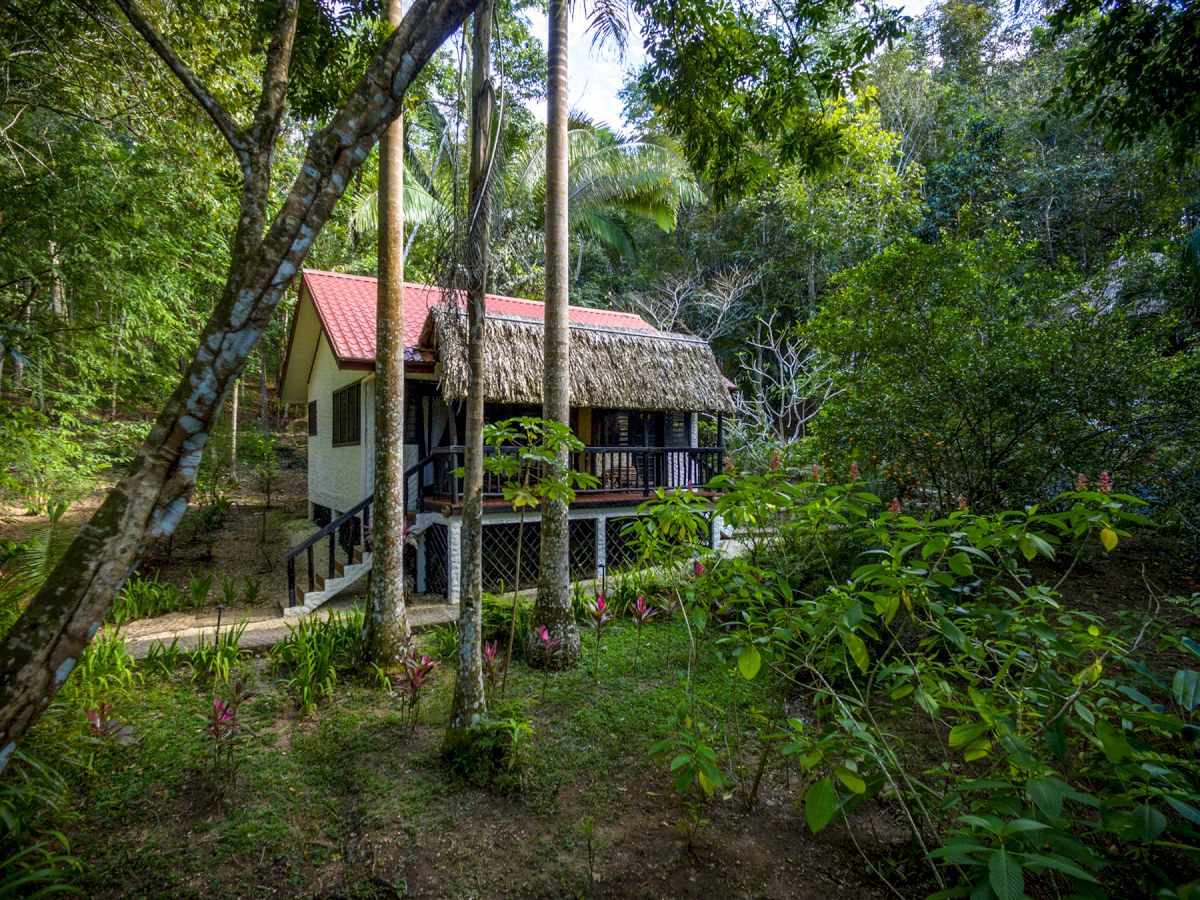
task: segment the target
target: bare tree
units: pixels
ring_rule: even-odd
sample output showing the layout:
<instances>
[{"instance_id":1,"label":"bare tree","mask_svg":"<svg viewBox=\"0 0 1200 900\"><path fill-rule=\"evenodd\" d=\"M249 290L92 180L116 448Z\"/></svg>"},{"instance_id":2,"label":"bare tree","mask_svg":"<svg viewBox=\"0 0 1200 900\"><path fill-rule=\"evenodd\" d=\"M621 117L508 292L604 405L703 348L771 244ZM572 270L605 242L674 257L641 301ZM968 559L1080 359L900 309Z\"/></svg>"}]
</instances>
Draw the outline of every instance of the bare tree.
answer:
<instances>
[{"instance_id":1,"label":"bare tree","mask_svg":"<svg viewBox=\"0 0 1200 900\"><path fill-rule=\"evenodd\" d=\"M684 330L710 341L727 334L750 315L743 302L761 279L761 273L737 267L733 267L718 272L706 281L695 275L685 277L671 276L663 279L650 295L634 295L631 300L635 310L658 328L665 330Z\"/></svg>"},{"instance_id":2,"label":"bare tree","mask_svg":"<svg viewBox=\"0 0 1200 900\"><path fill-rule=\"evenodd\" d=\"M147 539L171 536L184 514L213 421L335 205L385 129L400 114L402 97L428 60L477 5L480 0L417 0L403 22L382 44L343 104L310 139L303 164L278 206L272 201L271 179L273 152L282 122L299 0L278 0L273 5L275 20L262 75L262 89L249 124L240 124L156 28L135 0L116 0L126 19L202 108L229 145L242 174L240 212L231 241L231 259L224 287L179 386L166 404L131 467L76 538L0 648L0 771L6 766L18 742L64 684L85 646L99 629L119 587L141 557Z\"/></svg>"},{"instance_id":3,"label":"bare tree","mask_svg":"<svg viewBox=\"0 0 1200 900\"><path fill-rule=\"evenodd\" d=\"M767 319L758 318L754 337L748 339L749 350L740 355L742 377L737 402L740 425L749 440L765 440L794 443L806 435L808 426L825 402L843 392L837 385L832 360L801 339L794 328L780 329L776 327L777 312Z\"/></svg>"}]
</instances>

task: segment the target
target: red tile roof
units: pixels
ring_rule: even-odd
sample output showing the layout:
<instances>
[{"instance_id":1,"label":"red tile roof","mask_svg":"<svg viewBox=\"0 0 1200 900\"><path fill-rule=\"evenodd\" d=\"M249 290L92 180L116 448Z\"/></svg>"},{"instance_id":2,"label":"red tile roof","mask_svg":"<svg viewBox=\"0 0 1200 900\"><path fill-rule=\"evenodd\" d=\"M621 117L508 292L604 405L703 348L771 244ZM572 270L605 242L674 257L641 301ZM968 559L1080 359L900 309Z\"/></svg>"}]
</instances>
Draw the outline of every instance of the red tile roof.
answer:
<instances>
[{"instance_id":1,"label":"red tile roof","mask_svg":"<svg viewBox=\"0 0 1200 900\"><path fill-rule=\"evenodd\" d=\"M376 338L376 278L307 269L302 272L303 285L310 295L338 363L374 363ZM431 307L442 300L440 288L406 282L404 298L406 361L418 361L426 358L414 349L418 343ZM572 324L653 332L657 330L636 314L571 306L568 314ZM539 320L544 319L544 304L538 301L488 294L485 301L488 314L511 316Z\"/></svg>"}]
</instances>

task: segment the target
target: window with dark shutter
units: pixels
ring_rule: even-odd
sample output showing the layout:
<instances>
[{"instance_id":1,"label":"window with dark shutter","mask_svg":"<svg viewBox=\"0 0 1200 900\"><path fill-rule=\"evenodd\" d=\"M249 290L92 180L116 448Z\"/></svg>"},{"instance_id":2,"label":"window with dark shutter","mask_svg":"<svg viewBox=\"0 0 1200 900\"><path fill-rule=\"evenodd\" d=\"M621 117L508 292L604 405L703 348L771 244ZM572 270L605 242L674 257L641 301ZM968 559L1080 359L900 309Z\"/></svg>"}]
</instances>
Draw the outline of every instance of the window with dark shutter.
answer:
<instances>
[{"instance_id":1,"label":"window with dark shutter","mask_svg":"<svg viewBox=\"0 0 1200 900\"><path fill-rule=\"evenodd\" d=\"M345 446L360 444L360 384L356 383L333 393L332 398L333 425L332 430L332 446Z\"/></svg>"},{"instance_id":2,"label":"window with dark shutter","mask_svg":"<svg viewBox=\"0 0 1200 900\"><path fill-rule=\"evenodd\" d=\"M308 403L308 436L316 436L318 433L317 418L317 403L315 400Z\"/></svg>"},{"instance_id":3,"label":"window with dark shutter","mask_svg":"<svg viewBox=\"0 0 1200 900\"><path fill-rule=\"evenodd\" d=\"M689 445L690 437L687 414L680 412L670 412L665 414L665 447L685 447Z\"/></svg>"}]
</instances>

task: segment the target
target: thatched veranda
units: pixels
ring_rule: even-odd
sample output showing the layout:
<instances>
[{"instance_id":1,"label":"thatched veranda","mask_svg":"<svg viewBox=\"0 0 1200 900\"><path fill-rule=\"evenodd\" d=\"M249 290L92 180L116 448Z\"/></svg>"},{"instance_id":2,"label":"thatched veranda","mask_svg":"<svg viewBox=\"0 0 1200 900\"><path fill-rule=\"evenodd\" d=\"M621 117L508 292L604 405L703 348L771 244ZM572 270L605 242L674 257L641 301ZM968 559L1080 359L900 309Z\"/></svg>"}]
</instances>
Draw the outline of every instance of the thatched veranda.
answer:
<instances>
[{"instance_id":1,"label":"thatched veranda","mask_svg":"<svg viewBox=\"0 0 1200 900\"><path fill-rule=\"evenodd\" d=\"M573 324L570 329L570 384L572 405L581 407L726 413L735 411L727 386L709 345L703 339L671 333L638 331ZM487 315L485 339L485 401L536 405L542 403L543 377L543 322L511 316ZM441 364L441 390L447 402L464 399L468 384L466 310L441 304L431 310L435 344Z\"/></svg>"}]
</instances>

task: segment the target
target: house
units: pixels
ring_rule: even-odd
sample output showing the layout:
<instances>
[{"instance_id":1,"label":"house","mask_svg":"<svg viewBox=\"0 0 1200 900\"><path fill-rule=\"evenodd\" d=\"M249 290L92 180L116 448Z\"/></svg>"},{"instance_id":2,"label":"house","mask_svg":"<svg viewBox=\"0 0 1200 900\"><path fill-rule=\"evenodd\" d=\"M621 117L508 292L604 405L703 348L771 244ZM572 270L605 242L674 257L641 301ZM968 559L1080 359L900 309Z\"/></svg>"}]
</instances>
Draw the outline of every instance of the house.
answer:
<instances>
[{"instance_id":1,"label":"house","mask_svg":"<svg viewBox=\"0 0 1200 900\"><path fill-rule=\"evenodd\" d=\"M633 313L570 307L572 429L587 447L572 458L572 466L597 475L598 487L580 492L570 511L572 576L586 579L627 561L631 552L621 530L647 496L658 487L691 487L703 484L723 467L722 440L703 448L699 441L701 416L713 417L720 436L723 415L733 410L728 386L706 341L657 329ZM281 385L284 402L308 405L308 494L311 515L320 530L288 556L292 602L311 610L369 569L370 502L374 476L374 386L376 279L305 269L290 334ZM456 471L463 464L464 400L467 388L466 313L462 298L451 301L435 286L405 285L406 495L415 590L458 600L461 496ZM486 304L485 417L490 423L519 415L540 415L542 384L543 303L488 294ZM518 517L500 495L500 485L490 478L485 485L484 576L487 590L515 584ZM523 539L521 585L535 583L538 555L538 513L527 513ZM312 548L326 540L330 551L317 572ZM308 588L295 586L302 555L307 559ZM719 541L719 523L713 523L712 540Z\"/></svg>"}]
</instances>

